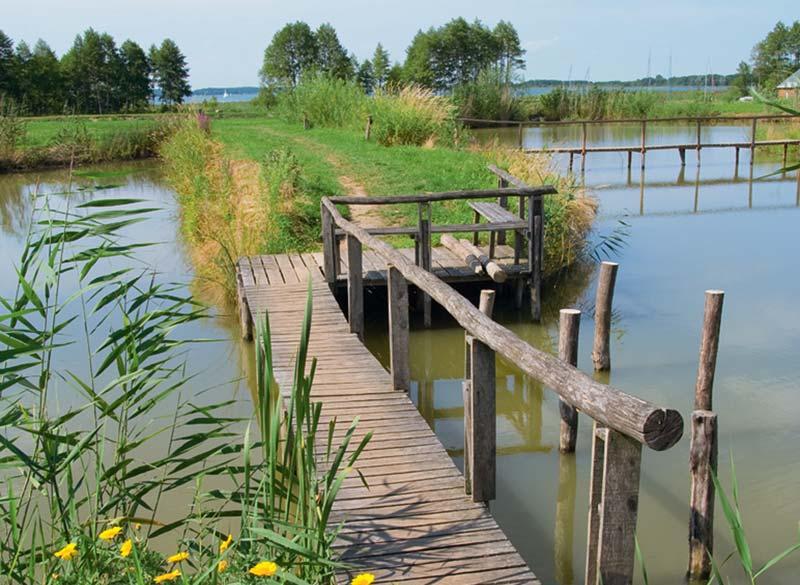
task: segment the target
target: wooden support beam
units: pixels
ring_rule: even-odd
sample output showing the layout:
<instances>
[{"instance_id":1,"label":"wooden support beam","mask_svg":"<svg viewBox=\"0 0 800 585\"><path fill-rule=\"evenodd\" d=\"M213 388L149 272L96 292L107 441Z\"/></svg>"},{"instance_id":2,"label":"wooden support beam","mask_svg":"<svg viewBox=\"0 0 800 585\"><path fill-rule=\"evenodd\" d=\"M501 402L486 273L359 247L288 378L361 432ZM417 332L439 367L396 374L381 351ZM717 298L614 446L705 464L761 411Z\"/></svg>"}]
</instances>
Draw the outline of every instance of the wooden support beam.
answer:
<instances>
[{"instance_id":1,"label":"wooden support beam","mask_svg":"<svg viewBox=\"0 0 800 585\"><path fill-rule=\"evenodd\" d=\"M641 444L613 430L608 430L604 445L605 452L599 515L599 535L597 547L597 571L599 582L603 585L632 585L635 559L635 538L638 513L641 454Z\"/></svg>"},{"instance_id":2,"label":"wooden support beam","mask_svg":"<svg viewBox=\"0 0 800 585\"><path fill-rule=\"evenodd\" d=\"M507 237L506 231L497 232L496 240L498 245L505 245ZM500 195L498 198L498 203L503 209L508 209L508 195ZM508 182L502 177L498 177L498 189L504 189L508 187Z\"/></svg>"},{"instance_id":3,"label":"wooden support beam","mask_svg":"<svg viewBox=\"0 0 800 585\"><path fill-rule=\"evenodd\" d=\"M238 268L236 269L237 290L237 296L238 300L240 324L242 339L250 342L253 338L253 321L252 316L244 290L244 284L242 276Z\"/></svg>"},{"instance_id":4,"label":"wooden support beam","mask_svg":"<svg viewBox=\"0 0 800 585\"><path fill-rule=\"evenodd\" d=\"M680 148L679 151L679 155L681 162L681 166L685 168L686 162L686 152L684 148Z\"/></svg>"},{"instance_id":5,"label":"wooden support beam","mask_svg":"<svg viewBox=\"0 0 800 585\"><path fill-rule=\"evenodd\" d=\"M581 125L582 131L581 162L581 171L584 172L586 166L587 144L587 126L585 122Z\"/></svg>"},{"instance_id":6,"label":"wooden support beam","mask_svg":"<svg viewBox=\"0 0 800 585\"><path fill-rule=\"evenodd\" d=\"M691 482L689 536L689 565L687 573L689 579L706 581L711 575L711 560L714 549L714 541L713 537L715 489L712 475L717 473L718 453L718 438L717 415L707 410L694 410L691 419L690 465Z\"/></svg>"},{"instance_id":7,"label":"wooden support beam","mask_svg":"<svg viewBox=\"0 0 800 585\"><path fill-rule=\"evenodd\" d=\"M735 147L735 168L738 170L740 158L740 149L739 147Z\"/></svg>"},{"instance_id":8,"label":"wooden support beam","mask_svg":"<svg viewBox=\"0 0 800 585\"><path fill-rule=\"evenodd\" d=\"M695 392L694 410L713 410L713 388L719 341L724 295L724 291L718 290L708 290L705 294L704 318L701 341L697 378Z\"/></svg>"},{"instance_id":9,"label":"wooden support beam","mask_svg":"<svg viewBox=\"0 0 800 585\"><path fill-rule=\"evenodd\" d=\"M531 299L531 312L532 320L537 323L541 321L541 296L543 248L543 231L544 227L543 204L541 197L530 197L529 202L529 229L528 260L531 273L530 293Z\"/></svg>"},{"instance_id":10,"label":"wooden support beam","mask_svg":"<svg viewBox=\"0 0 800 585\"><path fill-rule=\"evenodd\" d=\"M495 354L493 350L479 340L470 339L470 420L471 424L470 459L470 482L473 502L487 502L496 498L496 377ZM490 317L493 309L495 292L490 290L483 290L481 294L480 309L483 314Z\"/></svg>"},{"instance_id":11,"label":"wooden support beam","mask_svg":"<svg viewBox=\"0 0 800 585\"><path fill-rule=\"evenodd\" d=\"M338 265L338 241L335 236L335 223L329 209L323 204L321 204L321 214L323 249L323 270L325 279L332 288L336 284Z\"/></svg>"},{"instance_id":12,"label":"wooden support beam","mask_svg":"<svg viewBox=\"0 0 800 585\"><path fill-rule=\"evenodd\" d=\"M592 356L595 371L602 371L609 370L611 362L610 355L610 333L613 297L616 278L619 264L611 262L602 262L598 282L595 306L595 326Z\"/></svg>"},{"instance_id":13,"label":"wooden support beam","mask_svg":"<svg viewBox=\"0 0 800 585\"><path fill-rule=\"evenodd\" d=\"M589 507L587 533L587 545L585 579L585 585L598 585L598 550L600 530L600 519L602 500L603 473L605 466L605 445L608 435L608 429L604 428L595 421L593 426L592 441L592 454L590 474L589 497Z\"/></svg>"},{"instance_id":14,"label":"wooden support beam","mask_svg":"<svg viewBox=\"0 0 800 585\"><path fill-rule=\"evenodd\" d=\"M645 168L646 146L646 129L647 121L643 120L641 124L641 168L643 169Z\"/></svg>"},{"instance_id":15,"label":"wooden support beam","mask_svg":"<svg viewBox=\"0 0 800 585\"><path fill-rule=\"evenodd\" d=\"M560 309L559 341L559 358L573 366L577 366L579 331L581 312L575 309ZM576 444L578 427L578 412L572 405L562 399L559 399L559 406L561 422L560 427L560 437L559 448L562 453L574 453Z\"/></svg>"},{"instance_id":16,"label":"wooden support beam","mask_svg":"<svg viewBox=\"0 0 800 585\"><path fill-rule=\"evenodd\" d=\"M418 206L419 227L418 237L418 241L420 248L420 264L423 269L430 272L432 267L431 212L431 208L430 203L420 203ZM422 293L422 302L424 327L431 327L432 317L431 313L432 309L431 299L429 295L423 291L419 291Z\"/></svg>"},{"instance_id":17,"label":"wooden support beam","mask_svg":"<svg viewBox=\"0 0 800 585\"><path fill-rule=\"evenodd\" d=\"M574 161L574 152L570 152L569 155L569 160L568 171L571 172L573 171Z\"/></svg>"},{"instance_id":18,"label":"wooden support beam","mask_svg":"<svg viewBox=\"0 0 800 585\"><path fill-rule=\"evenodd\" d=\"M699 166L701 159L701 126L702 122L699 118L696 123L696 157L697 163Z\"/></svg>"},{"instance_id":19,"label":"wooden support beam","mask_svg":"<svg viewBox=\"0 0 800 585\"><path fill-rule=\"evenodd\" d=\"M520 123L518 126L518 138L519 148L522 149L524 145L523 134L524 129L523 128L523 124Z\"/></svg>"},{"instance_id":20,"label":"wooden support beam","mask_svg":"<svg viewBox=\"0 0 800 585\"><path fill-rule=\"evenodd\" d=\"M351 333L355 333L361 341L364 341L364 313L362 251L362 246L360 241L352 235L347 235L348 277L347 283L348 287L348 318Z\"/></svg>"},{"instance_id":21,"label":"wooden support beam","mask_svg":"<svg viewBox=\"0 0 800 585\"><path fill-rule=\"evenodd\" d=\"M630 150L628 150L627 153L627 168L630 169L632 168L632 156L633 152Z\"/></svg>"},{"instance_id":22,"label":"wooden support beam","mask_svg":"<svg viewBox=\"0 0 800 585\"><path fill-rule=\"evenodd\" d=\"M408 286L405 278L399 270L389 263L387 268L389 313L389 320L390 366L394 389L408 392L410 388L409 343L409 317Z\"/></svg>"},{"instance_id":23,"label":"wooden support beam","mask_svg":"<svg viewBox=\"0 0 800 585\"><path fill-rule=\"evenodd\" d=\"M756 133L757 135L757 118L753 118L752 121L751 133L750 150L750 165L753 166L755 159Z\"/></svg>"}]
</instances>

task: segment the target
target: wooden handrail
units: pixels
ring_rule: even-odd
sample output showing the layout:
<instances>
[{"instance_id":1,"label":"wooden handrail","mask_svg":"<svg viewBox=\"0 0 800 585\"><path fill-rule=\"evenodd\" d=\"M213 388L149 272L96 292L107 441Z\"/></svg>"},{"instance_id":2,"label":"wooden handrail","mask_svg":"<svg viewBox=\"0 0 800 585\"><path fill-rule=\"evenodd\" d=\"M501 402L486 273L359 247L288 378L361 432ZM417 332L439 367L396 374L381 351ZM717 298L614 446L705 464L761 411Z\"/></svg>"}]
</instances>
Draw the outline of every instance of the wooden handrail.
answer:
<instances>
[{"instance_id":1,"label":"wooden handrail","mask_svg":"<svg viewBox=\"0 0 800 585\"><path fill-rule=\"evenodd\" d=\"M470 190L424 194L368 197L354 196L340 196L328 197L327 200L335 204L360 205L382 205L412 203L424 203L438 201L495 198L501 196L537 196L553 194L557 193L557 189L549 185L533 188L529 187L521 188Z\"/></svg>"},{"instance_id":2,"label":"wooden handrail","mask_svg":"<svg viewBox=\"0 0 800 585\"><path fill-rule=\"evenodd\" d=\"M322 205L337 226L375 252L404 277L443 307L469 335L485 344L528 375L550 386L561 398L599 423L623 434L657 451L668 449L677 443L683 432L683 419L678 411L657 406L612 387L597 382L579 370L532 346L512 332L483 314L450 286L429 272L417 266L390 245L343 217L330 198L322 198Z\"/></svg>"},{"instance_id":3,"label":"wooden handrail","mask_svg":"<svg viewBox=\"0 0 800 585\"><path fill-rule=\"evenodd\" d=\"M601 124L612 124L654 122L707 122L734 121L745 122L754 120L788 120L800 118L798 115L780 114L767 114L763 115L739 116L718 116L684 117L642 118L629 118L596 120L586 119L553 121L535 120L492 120L462 117L455 119L461 122L492 125L523 126L558 126L588 124L596 125Z\"/></svg>"}]
</instances>

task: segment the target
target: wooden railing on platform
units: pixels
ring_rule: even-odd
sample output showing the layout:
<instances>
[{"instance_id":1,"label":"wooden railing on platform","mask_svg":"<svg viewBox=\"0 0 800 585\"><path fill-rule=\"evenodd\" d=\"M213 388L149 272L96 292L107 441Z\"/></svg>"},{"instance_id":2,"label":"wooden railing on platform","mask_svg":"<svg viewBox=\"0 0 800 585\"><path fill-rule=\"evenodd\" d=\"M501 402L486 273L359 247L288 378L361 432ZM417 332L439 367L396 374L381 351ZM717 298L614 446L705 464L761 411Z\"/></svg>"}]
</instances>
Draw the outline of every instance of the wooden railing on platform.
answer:
<instances>
[{"instance_id":1,"label":"wooden railing on platform","mask_svg":"<svg viewBox=\"0 0 800 585\"><path fill-rule=\"evenodd\" d=\"M494 166L489 169L499 177L500 187L496 189L459 191L399 196L367 197L343 196L326 198L321 206L322 233L325 279L334 287L339 275L339 240L348 235L346 231L336 225L330 210L337 204L348 205L375 205L416 204L418 208L418 225L414 227L398 227L360 228L370 236L395 235L410 235L416 239L418 265L427 270L431 270L431 235L436 233L485 232L503 234L501 243L505 241L505 232L518 227L512 222L432 225L430 207L431 203L459 200L498 199L501 205L506 206L510 197L519 197L519 218L526 219L525 207L533 212L527 214L528 223L525 232L527 243L527 255L531 277L530 287L532 319L539 322L541 315L541 287L544 234L543 196L558 192L553 186L530 187ZM430 325L430 303L428 295L424 292L424 322ZM518 250L523 242L514 242ZM518 297L521 302L521 293Z\"/></svg>"},{"instance_id":2,"label":"wooden railing on platform","mask_svg":"<svg viewBox=\"0 0 800 585\"><path fill-rule=\"evenodd\" d=\"M686 150L695 150L699 164L701 149L706 148L735 148L735 163L738 169L741 148L750 151L750 164L754 164L756 147L783 147L783 165L786 166L789 146L800 145L800 139L756 140L758 121L800 121L800 116L782 114L776 115L727 116L611 119L605 120L523 121L501 120L486 120L471 118L458 118L461 122L475 126L518 127L518 145L521 150L524 146L524 127L581 126L581 142L579 146L528 148L523 150L532 153L548 152L569 154L569 169L572 170L575 155L581 155L581 170L585 169L586 155L591 152L627 152L627 167L631 168L633 152L638 152L641 156L641 168L645 167L645 156L648 151L659 150L678 150L682 166L686 164ZM608 124L638 124L641 128L641 144L622 146L601 146L593 147L587 145L587 126ZM696 126L696 140L690 143L670 144L647 144L647 123L688 123ZM750 140L745 141L710 143L703 143L701 139L702 126L722 122L751 123Z\"/></svg>"},{"instance_id":3,"label":"wooden railing on platform","mask_svg":"<svg viewBox=\"0 0 800 585\"><path fill-rule=\"evenodd\" d=\"M633 576L642 444L657 451L669 449L678 442L683 432L683 419L677 410L661 407L594 380L572 365L576 336L567 333L560 359L533 347L511 331L491 319L490 298L483 298L482 311L425 268L417 265L380 238L345 218L336 207L335 202L364 203L353 198L323 198L322 205L328 254L332 254L336 227L356 244L352 253L357 256L365 246L369 248L388 264L390 366L395 387L406 391L410 387L408 333L408 283L413 284L445 309L466 332L469 353L468 408L470 433L465 461L469 472L468 485L475 501L486 501L494 496L495 445L494 440L495 377L493 370L496 353L529 376L542 382L556 392L565 405L591 417L594 422L586 583L630 584ZM347 287L362 287L359 261L351 256ZM521 188L484 192L480 195L501 196L508 193L535 198L537 190ZM573 443L576 420L568 425L566 443ZM426 203L439 197L435 196L417 196L416 202ZM331 256L325 265L335 272L335 257ZM477 195L464 193L446 198L469 198ZM350 319L363 319L363 314L354 312ZM351 291L347 298L358 298L360 293Z\"/></svg>"}]
</instances>

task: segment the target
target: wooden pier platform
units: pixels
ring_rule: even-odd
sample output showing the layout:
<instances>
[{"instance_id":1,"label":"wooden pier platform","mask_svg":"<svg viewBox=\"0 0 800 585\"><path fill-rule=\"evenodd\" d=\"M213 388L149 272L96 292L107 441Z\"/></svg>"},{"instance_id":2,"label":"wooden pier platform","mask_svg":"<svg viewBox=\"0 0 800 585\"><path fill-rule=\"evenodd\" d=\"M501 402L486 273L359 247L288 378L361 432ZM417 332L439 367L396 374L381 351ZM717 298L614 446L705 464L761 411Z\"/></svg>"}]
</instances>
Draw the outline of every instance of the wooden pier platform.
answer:
<instances>
[{"instance_id":1,"label":"wooden pier platform","mask_svg":"<svg viewBox=\"0 0 800 585\"><path fill-rule=\"evenodd\" d=\"M357 438L372 430L374 435L356 465L370 485L365 489L355 473L346 482L335 505L334 520L346 522L336 545L344 560L357 568L340 573L338 581L346 584L357 572L373 572L377 583L425 584L540 583L486 509L465 495L463 477L405 392L394 390L391 376L352 332L322 273L323 257L317 253L243 257L238 264L243 292L254 319L269 310L276 378L283 391L290 392L306 296L307 279L311 276L314 302L309 355L319 359L311 396L323 404L321 429L333 418L338 419L337 434L343 433L352 419L359 418ZM365 281L385 284L385 265L364 252ZM434 269L447 278L463 278L456 265L441 249L433 256L438 264Z\"/></svg>"}]
</instances>

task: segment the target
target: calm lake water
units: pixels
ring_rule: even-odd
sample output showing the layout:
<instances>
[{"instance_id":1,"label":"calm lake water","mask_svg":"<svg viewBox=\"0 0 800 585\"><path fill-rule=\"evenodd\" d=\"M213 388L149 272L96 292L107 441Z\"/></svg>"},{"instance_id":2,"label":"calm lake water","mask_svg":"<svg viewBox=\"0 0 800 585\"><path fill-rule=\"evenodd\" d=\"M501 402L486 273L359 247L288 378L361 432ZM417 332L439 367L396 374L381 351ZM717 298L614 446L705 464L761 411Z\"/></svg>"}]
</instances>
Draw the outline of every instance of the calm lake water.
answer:
<instances>
[{"instance_id":1,"label":"calm lake water","mask_svg":"<svg viewBox=\"0 0 800 585\"><path fill-rule=\"evenodd\" d=\"M612 372L602 380L656 403L678 408L687 420L691 411L705 289L722 288L726 294L714 403L720 419L720 458L723 483L729 485L730 456L734 457L741 490L744 521L756 559L761 562L796 541L800 507L800 358L800 276L796 268L800 243L798 189L794 175L751 181L746 152L736 179L732 151L705 151L699 172L689 152L687 168L681 172L676 152L649 153L647 172L627 171L624 155L590 154L586 173L581 178L601 202L596 238L617 228L621 219L628 224L627 247L614 259L621 264L616 288ZM501 525L544 583L582 584L587 513L591 421L582 415L576 456L558 455L558 403L554 393L502 362L498 364L498 498L490 507ZM681 582L687 558L688 488L688 436L667 453L644 452L639 537L652 583L670 585ZM411 338L412 395L420 410L460 466L463 446L463 332L440 313L429 331L416 325ZM163 208L148 222L128 229L131 240L160 240L161 244L144 251L140 261L157 269L157 279L191 283L194 275L180 240L175 202L152 165L145 164L105 177L80 179L81 197L141 196ZM240 344L234 318L216 313L208 321L192 324L185 335L220 340L195 347L188 353L189 369L202 373L192 391L232 394L239 398L231 415L249 416L252 407L246 381L252 347ZM538 348L556 353L558 308L574 305L582 309L579 367L591 372L592 308L596 274L578 272L545 288L544 324L531 325L524 314L499 307L497 318ZM38 177L41 190L63 191L64 172L0 176L0 294L13 294L13 262L19 256L32 209L31 193ZM385 364L388 360L382 292L368 293L368 345ZM638 140L638 127L625 131L616 126L594 131L591 140L600 145ZM800 567L798 556L759 582L768 585L795 582ZM717 551L723 557L734 547L718 509ZM709 128L707 139L747 135L748 128L734 126ZM574 135L539 136L532 131L525 135L527 143L569 141ZM694 129L665 129L653 137L670 142ZM756 162L752 176L760 177L774 171L776 163ZM117 184L115 188L91 192L91 184Z\"/></svg>"}]
</instances>

